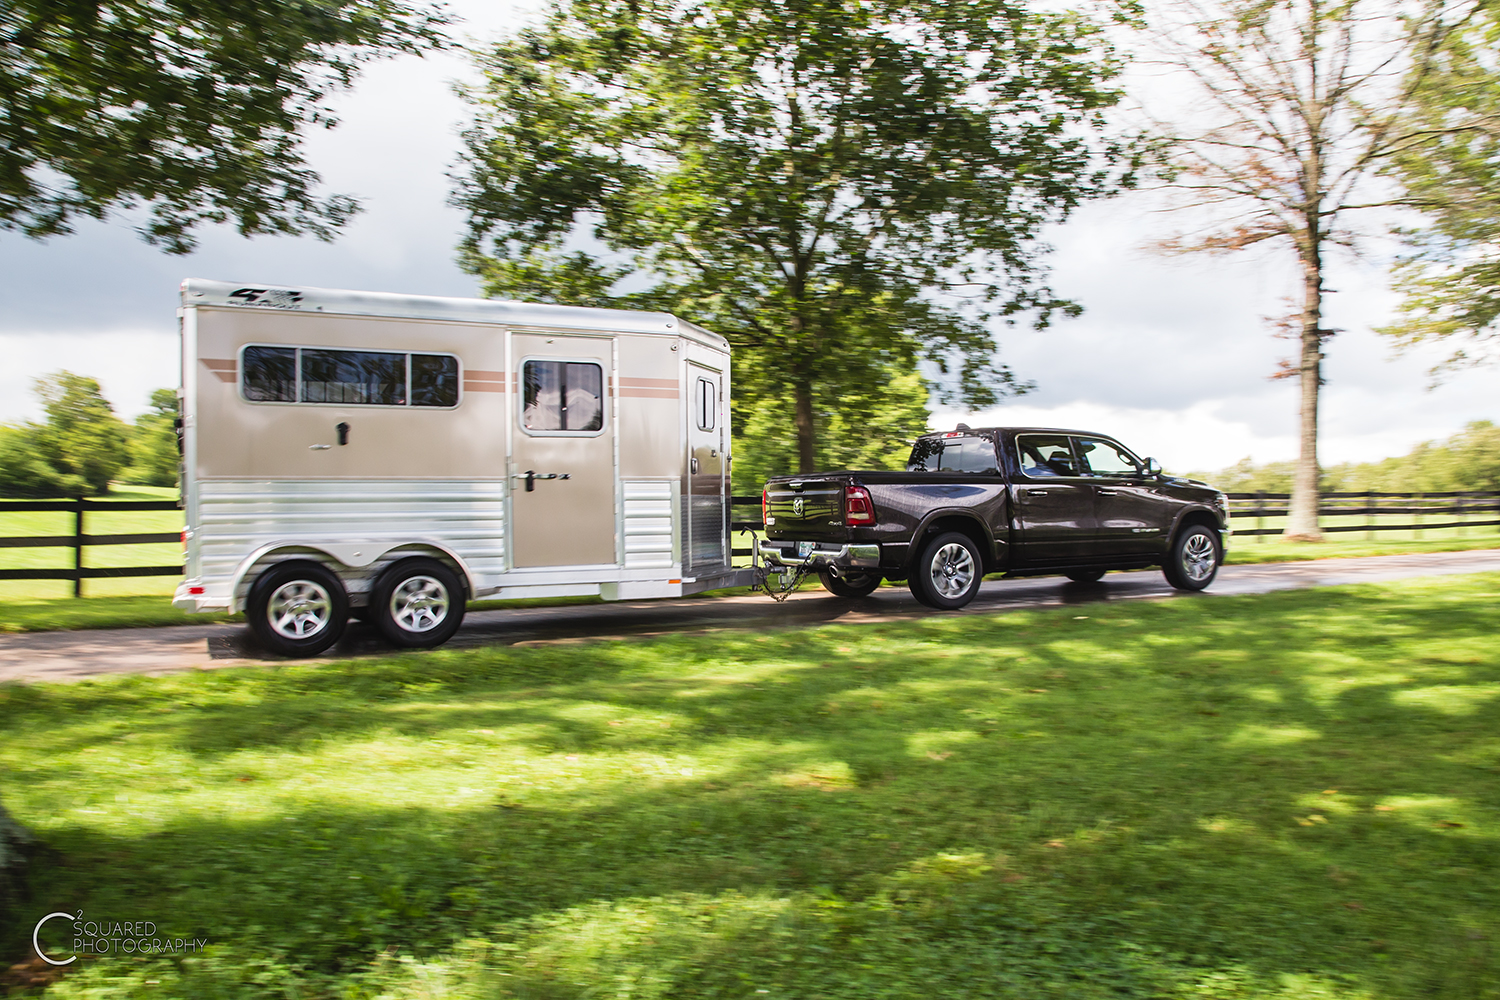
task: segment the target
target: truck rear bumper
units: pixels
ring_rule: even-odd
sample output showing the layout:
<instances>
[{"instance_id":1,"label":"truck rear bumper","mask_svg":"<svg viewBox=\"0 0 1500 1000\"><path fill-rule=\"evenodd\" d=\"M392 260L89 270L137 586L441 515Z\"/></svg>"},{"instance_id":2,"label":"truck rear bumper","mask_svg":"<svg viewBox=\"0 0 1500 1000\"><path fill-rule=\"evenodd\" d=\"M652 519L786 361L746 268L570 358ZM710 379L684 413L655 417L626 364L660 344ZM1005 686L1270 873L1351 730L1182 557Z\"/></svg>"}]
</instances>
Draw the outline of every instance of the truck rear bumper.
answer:
<instances>
[{"instance_id":1,"label":"truck rear bumper","mask_svg":"<svg viewBox=\"0 0 1500 1000\"><path fill-rule=\"evenodd\" d=\"M875 543L862 544L779 541L764 539L758 542L759 557L768 566L806 566L810 568L859 568L878 569L880 565L880 545Z\"/></svg>"}]
</instances>

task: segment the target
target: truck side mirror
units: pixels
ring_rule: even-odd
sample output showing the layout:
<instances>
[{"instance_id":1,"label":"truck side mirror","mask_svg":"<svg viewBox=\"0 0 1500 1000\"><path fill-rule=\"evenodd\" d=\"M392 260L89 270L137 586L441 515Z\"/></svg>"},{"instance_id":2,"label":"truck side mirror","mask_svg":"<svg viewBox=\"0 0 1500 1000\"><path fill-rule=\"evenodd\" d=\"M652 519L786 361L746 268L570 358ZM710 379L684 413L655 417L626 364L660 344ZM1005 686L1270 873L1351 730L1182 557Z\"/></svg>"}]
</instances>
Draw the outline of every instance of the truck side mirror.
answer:
<instances>
[{"instance_id":1,"label":"truck side mirror","mask_svg":"<svg viewBox=\"0 0 1500 1000\"><path fill-rule=\"evenodd\" d=\"M1158 461L1152 457L1148 457L1145 461L1144 470L1144 474L1155 477L1160 477L1163 471L1162 467Z\"/></svg>"}]
</instances>

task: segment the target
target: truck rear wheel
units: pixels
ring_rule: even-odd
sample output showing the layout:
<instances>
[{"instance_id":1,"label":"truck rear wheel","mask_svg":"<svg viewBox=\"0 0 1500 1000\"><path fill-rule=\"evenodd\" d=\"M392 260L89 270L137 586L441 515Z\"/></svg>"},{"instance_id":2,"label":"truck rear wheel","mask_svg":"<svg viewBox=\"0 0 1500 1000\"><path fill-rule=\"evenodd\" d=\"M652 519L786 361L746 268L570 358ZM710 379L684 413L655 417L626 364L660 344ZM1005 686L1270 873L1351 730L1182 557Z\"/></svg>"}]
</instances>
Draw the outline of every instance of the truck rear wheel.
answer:
<instances>
[{"instance_id":1,"label":"truck rear wheel","mask_svg":"<svg viewBox=\"0 0 1500 1000\"><path fill-rule=\"evenodd\" d=\"M347 594L338 576L321 564L301 559L275 564L260 574L250 589L247 605L247 618L252 632L265 648L279 655L295 657L315 656L333 645L343 633L349 614Z\"/></svg>"},{"instance_id":2,"label":"truck rear wheel","mask_svg":"<svg viewBox=\"0 0 1500 1000\"><path fill-rule=\"evenodd\" d=\"M983 564L977 547L969 537L959 532L948 532L937 536L924 546L909 578L908 585L919 602L936 610L954 610L969 604L977 594L983 577Z\"/></svg>"},{"instance_id":3,"label":"truck rear wheel","mask_svg":"<svg viewBox=\"0 0 1500 1000\"><path fill-rule=\"evenodd\" d=\"M824 589L837 596L844 598L861 598L869 596L878 588L883 578L879 573L855 571L847 571L841 576L835 576L827 569L819 570L819 577Z\"/></svg>"},{"instance_id":4,"label":"truck rear wheel","mask_svg":"<svg viewBox=\"0 0 1500 1000\"><path fill-rule=\"evenodd\" d=\"M372 589L370 601L371 619L384 636L394 645L406 648L431 648L446 642L459 628L465 613L465 594L463 585L454 572L442 563L430 558L410 558L398 562L385 571Z\"/></svg>"}]
</instances>

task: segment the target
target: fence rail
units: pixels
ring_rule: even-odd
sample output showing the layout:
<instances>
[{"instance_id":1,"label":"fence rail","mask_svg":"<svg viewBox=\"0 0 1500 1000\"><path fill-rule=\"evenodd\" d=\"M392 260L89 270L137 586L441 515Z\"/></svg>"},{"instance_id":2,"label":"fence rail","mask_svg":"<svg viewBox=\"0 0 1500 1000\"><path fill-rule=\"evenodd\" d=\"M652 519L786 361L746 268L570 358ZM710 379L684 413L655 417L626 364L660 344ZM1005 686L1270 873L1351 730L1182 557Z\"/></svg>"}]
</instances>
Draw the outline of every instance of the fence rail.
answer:
<instances>
[{"instance_id":1,"label":"fence rail","mask_svg":"<svg viewBox=\"0 0 1500 1000\"><path fill-rule=\"evenodd\" d=\"M1322 494L1319 509L1319 519L1363 517L1363 523L1320 524L1323 532L1423 531L1445 529L1462 529L1500 526L1500 491L1441 491L1414 493L1363 491L1359 492L1330 492ZM1283 534L1283 528L1264 526L1265 519L1289 516L1290 494L1263 492L1245 493L1229 493L1231 519L1255 519L1256 528L1234 528L1235 536L1262 536ZM1426 516L1461 516L1463 520L1425 521ZM1414 519L1396 523L1377 522L1375 518L1404 517ZM1477 519L1489 514L1496 516L1489 519Z\"/></svg>"},{"instance_id":2,"label":"fence rail","mask_svg":"<svg viewBox=\"0 0 1500 1000\"><path fill-rule=\"evenodd\" d=\"M73 550L72 567L44 569L0 569L0 581L17 580L72 580L74 597L82 596L82 582L86 579L141 577L183 575L184 565L115 567L85 567L83 557L84 548L100 546L179 542L180 532L89 534L84 531L86 513L133 511L175 511L180 509L177 501L115 501L74 498L64 500L0 501L0 514L11 512L70 512L74 514L73 534L42 536L38 535L0 537L0 548L69 548Z\"/></svg>"},{"instance_id":3,"label":"fence rail","mask_svg":"<svg viewBox=\"0 0 1500 1000\"><path fill-rule=\"evenodd\" d=\"M72 534L0 537L0 548L71 548L73 567L44 569L0 569L0 580L71 580L75 596L81 596L83 580L91 579L182 575L183 565L138 566L105 568L83 566L83 550L89 547L177 542L179 532L152 532L93 534L84 532L84 518L87 513L134 511L174 511L180 509L176 501L114 501L79 498L63 500L0 501L0 512L70 512L75 515ZM1322 524L1323 532L1414 531L1500 527L1500 491L1448 491L1419 493L1364 492L1333 492L1323 494L1319 518L1364 517L1363 524ZM1255 519L1256 528L1234 528L1235 536L1265 536L1282 534L1282 527L1264 527L1265 518L1288 517L1290 493L1228 493L1232 520ZM731 533L763 531L764 527L759 515L760 495L731 496ZM756 517L735 518L735 508L756 508ZM1377 516L1415 518L1401 523L1376 523ZM1461 515L1465 520L1423 521L1424 517ZM751 556L751 548L732 548L733 557ZM1495 518L1473 519L1493 512Z\"/></svg>"}]
</instances>

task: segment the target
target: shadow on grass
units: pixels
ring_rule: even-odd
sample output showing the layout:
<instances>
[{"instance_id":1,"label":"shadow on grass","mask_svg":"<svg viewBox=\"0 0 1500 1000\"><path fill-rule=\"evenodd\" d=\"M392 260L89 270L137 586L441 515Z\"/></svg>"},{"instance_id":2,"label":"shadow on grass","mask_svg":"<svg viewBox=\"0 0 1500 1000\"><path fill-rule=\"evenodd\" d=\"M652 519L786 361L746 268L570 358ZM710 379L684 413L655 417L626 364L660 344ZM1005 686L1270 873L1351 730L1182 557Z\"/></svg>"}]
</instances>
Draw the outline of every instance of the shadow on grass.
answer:
<instances>
[{"instance_id":1,"label":"shadow on grass","mask_svg":"<svg viewBox=\"0 0 1500 1000\"><path fill-rule=\"evenodd\" d=\"M1166 995L1199 975L1245 974L1247 997L1300 973L1397 995L1489 996L1500 986L1494 954L1500 701L1499 612L1447 580L1441 585L1327 591L973 618L429 656L4 692L5 733L47 742L6 777L4 792L18 810L75 806L64 783L87 780L86 744L130 750L92 779L109 825L67 812L44 836L69 861L44 874L38 906L147 918L301 977L352 976L385 951L442 955L479 936L513 945L485 962L561 968L556 934L538 956L540 926L575 942L579 969L609 964L582 944L606 912L636 912L647 925L699 924L738 898L794 907L801 930L780 946L826 985L873 962L888 980L957 988L1024 969L1023 996ZM135 821L108 803L110 775L157 810ZM715 960L760 977L776 956L749 945ZM176 767L213 791L216 802L158 791ZM652 966L659 941L637 933L632 960Z\"/></svg>"}]
</instances>

